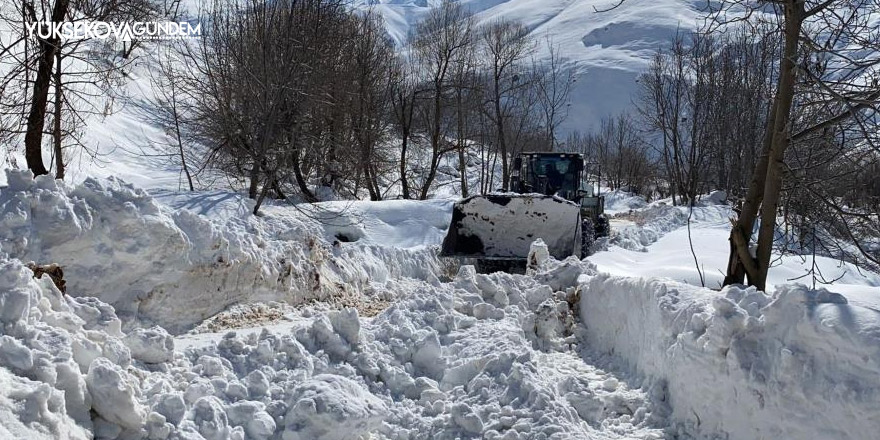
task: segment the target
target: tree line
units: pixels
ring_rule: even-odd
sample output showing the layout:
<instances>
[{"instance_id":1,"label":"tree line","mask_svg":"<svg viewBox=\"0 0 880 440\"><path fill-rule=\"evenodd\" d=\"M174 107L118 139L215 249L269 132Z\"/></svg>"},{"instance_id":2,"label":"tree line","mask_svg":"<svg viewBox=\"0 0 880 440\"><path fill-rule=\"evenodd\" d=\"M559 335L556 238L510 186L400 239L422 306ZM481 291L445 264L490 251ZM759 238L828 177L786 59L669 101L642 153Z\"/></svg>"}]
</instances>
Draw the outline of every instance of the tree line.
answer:
<instances>
[{"instance_id":1,"label":"tree line","mask_svg":"<svg viewBox=\"0 0 880 440\"><path fill-rule=\"evenodd\" d=\"M513 155L522 150L549 150L556 141L558 125L565 117L573 74L566 68L551 41L536 42L521 23L501 20L478 26L466 8L448 0L431 9L400 48L393 45L379 16L371 11L352 11L341 0L220 1L206 12L204 36L194 44L178 44L168 65L172 79L162 84L175 86L179 103L176 110L165 107L166 120L177 121L196 143L207 150L197 168L208 168L242 182L258 208L266 197L296 198L310 202L321 200L323 191L345 198L383 199L390 197L426 199L436 191L439 174L446 173L464 195L506 188ZM546 44L556 64L538 64L533 56L539 44Z\"/></svg>"},{"instance_id":2,"label":"tree line","mask_svg":"<svg viewBox=\"0 0 880 440\"><path fill-rule=\"evenodd\" d=\"M506 189L513 155L524 150L551 150L558 142L558 125L565 119L574 75L550 38L537 39L519 22L498 20L479 26L466 8L450 0L433 7L399 48L389 39L381 18L371 10L355 11L342 0L214 0L197 14L202 33L198 39L151 43L137 41L93 40L60 41L25 33L27 26L47 21L132 21L180 19L177 2L165 0L112 1L108 0L23 0L4 10L1 18L22 33L3 43L0 62L5 67L0 96L0 129L7 149L23 148L28 167L37 175L52 172L61 179L70 156L98 153L80 140L87 118L107 116L123 105L135 106L145 118L164 128L170 139L163 156L181 168L185 186L191 189L219 177L246 190L258 209L266 197L289 198L313 202L331 193L340 198L429 198L441 184L455 184L462 195ZM154 66L150 70L151 96L146 102L124 95L122 85L134 59L148 55ZM538 49L549 53L549 63L535 61ZM49 164L43 162L44 150L53 158Z\"/></svg>"}]
</instances>

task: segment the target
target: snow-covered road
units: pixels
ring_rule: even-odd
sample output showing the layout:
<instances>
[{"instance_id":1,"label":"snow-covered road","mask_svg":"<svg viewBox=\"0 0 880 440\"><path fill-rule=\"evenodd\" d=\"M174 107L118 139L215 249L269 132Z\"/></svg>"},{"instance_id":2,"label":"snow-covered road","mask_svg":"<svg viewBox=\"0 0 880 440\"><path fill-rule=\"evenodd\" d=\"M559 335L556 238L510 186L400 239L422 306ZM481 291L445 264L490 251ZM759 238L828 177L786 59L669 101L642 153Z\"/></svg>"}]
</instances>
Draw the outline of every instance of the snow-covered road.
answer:
<instances>
[{"instance_id":1,"label":"snow-covered road","mask_svg":"<svg viewBox=\"0 0 880 440\"><path fill-rule=\"evenodd\" d=\"M301 439L355 439L500 438L504 439L815 438L831 439L870 438L880 427L880 313L868 289L877 275L846 278L850 296L780 284L772 295L732 286L718 292L679 282L693 280L687 243L681 235L687 213L677 207L629 202L608 250L583 261L542 259L525 275L475 273L472 266L456 267L438 259L433 244L411 236L414 227L438 236L448 202L357 203L345 206L348 224L323 227L307 215L286 206L268 206L264 218L246 216L247 206L238 195L156 193L156 197L118 181L91 179L75 187L10 171L9 186L0 189L0 433L0 438ZM725 206L708 204L694 213L695 250L704 259L728 215ZM48 278L34 279L22 261L57 261L65 266L69 296L63 296ZM181 333L194 327L203 333Z\"/></svg>"}]
</instances>

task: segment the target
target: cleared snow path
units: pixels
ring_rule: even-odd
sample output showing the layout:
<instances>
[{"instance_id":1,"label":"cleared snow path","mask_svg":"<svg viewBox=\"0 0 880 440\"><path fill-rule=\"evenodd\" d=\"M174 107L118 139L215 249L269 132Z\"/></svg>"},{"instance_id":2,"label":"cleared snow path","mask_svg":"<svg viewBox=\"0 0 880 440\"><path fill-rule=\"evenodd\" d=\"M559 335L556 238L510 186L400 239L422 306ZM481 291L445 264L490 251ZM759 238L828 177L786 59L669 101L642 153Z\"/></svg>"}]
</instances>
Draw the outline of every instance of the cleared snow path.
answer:
<instances>
[{"instance_id":1,"label":"cleared snow path","mask_svg":"<svg viewBox=\"0 0 880 440\"><path fill-rule=\"evenodd\" d=\"M591 261L551 260L533 243L537 264L524 275L478 274L468 265L453 273L436 258L436 249L411 240L409 249L381 246L370 234L392 233L405 217L401 212L418 208L421 225L439 230L443 203L355 206L367 217L357 243L332 242L341 231L323 228L289 208L267 206L265 217L239 217L248 207L223 194L159 195L170 205L191 205L177 210L158 204L151 195L118 181L91 179L74 186L10 171L8 187L0 188L0 409L0 438L239 439L303 440L469 438L501 439L798 438L871 438L880 427L880 312L873 301L869 308L827 291L781 285L771 296L751 289L727 288L719 293L662 279L623 278L599 274ZM642 228L619 229L641 255L656 255L657 246L682 226L681 209L647 206ZM21 261L61 262L69 279L66 297L46 278L36 280ZM724 207L709 206L698 213L699 227L709 231L724 223ZM206 330L250 326L242 330L173 337L165 329L190 327ZM304 312L265 304L282 299L301 308L315 300L334 310ZM168 327L149 327L160 318ZM622 253L619 247L598 256Z\"/></svg>"},{"instance_id":2,"label":"cleared snow path","mask_svg":"<svg viewBox=\"0 0 880 440\"><path fill-rule=\"evenodd\" d=\"M575 321L569 302L580 274L593 271L590 266L573 260L562 263L549 261L535 277L505 274L477 275L470 266L463 267L451 283L430 283L409 280L386 285L400 301L372 319L359 317L353 309L292 316L263 329L251 328L227 332L177 336L176 344L197 372L200 364L221 366L201 381L212 381L198 393L218 397L220 404L233 405L238 398L257 399L273 419L281 438L354 439L354 434L372 431L373 438L394 439L448 438L527 439L537 438L572 439L666 439L665 405L656 409L643 390L629 388L623 380L588 363L578 355L577 340L571 334ZM249 386L258 379L268 391L235 398L217 387L216 376L224 377L226 390ZM316 380L315 396L291 400L273 400ZM196 393L192 384L183 390L184 395ZM359 406L362 402L373 402L366 408Z\"/></svg>"}]
</instances>

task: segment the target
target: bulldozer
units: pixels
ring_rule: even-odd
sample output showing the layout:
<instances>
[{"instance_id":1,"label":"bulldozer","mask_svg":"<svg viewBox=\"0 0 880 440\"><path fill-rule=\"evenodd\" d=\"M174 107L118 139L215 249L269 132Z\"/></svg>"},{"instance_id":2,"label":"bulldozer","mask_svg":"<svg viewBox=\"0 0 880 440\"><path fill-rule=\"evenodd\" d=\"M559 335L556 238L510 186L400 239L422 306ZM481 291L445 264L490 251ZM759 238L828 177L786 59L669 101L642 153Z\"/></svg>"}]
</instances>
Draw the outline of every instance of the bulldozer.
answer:
<instances>
[{"instance_id":1,"label":"bulldozer","mask_svg":"<svg viewBox=\"0 0 880 440\"><path fill-rule=\"evenodd\" d=\"M468 197L454 203L451 223L443 242L440 256L455 257L474 263L479 272L508 271L521 271L525 267L531 243L539 238L547 245L550 255L560 260L572 255L582 258L588 255L595 239L609 234L608 221L604 214L604 197L600 194L598 182L601 172L597 164L586 163L582 155L574 153L528 152L519 155L513 160L509 191Z\"/></svg>"}]
</instances>

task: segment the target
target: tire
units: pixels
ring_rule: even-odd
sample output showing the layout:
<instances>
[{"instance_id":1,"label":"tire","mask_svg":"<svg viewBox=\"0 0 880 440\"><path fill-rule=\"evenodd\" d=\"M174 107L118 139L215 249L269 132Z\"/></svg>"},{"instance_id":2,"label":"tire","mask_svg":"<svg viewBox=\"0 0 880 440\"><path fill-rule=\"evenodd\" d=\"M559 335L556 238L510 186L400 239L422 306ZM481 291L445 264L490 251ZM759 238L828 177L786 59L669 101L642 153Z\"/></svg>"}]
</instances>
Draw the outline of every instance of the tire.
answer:
<instances>
[{"instance_id":1,"label":"tire","mask_svg":"<svg viewBox=\"0 0 880 440\"><path fill-rule=\"evenodd\" d=\"M490 274L496 272L505 272L515 274L524 274L526 264L525 260L515 259L477 259L475 266L477 273L486 274Z\"/></svg>"},{"instance_id":2,"label":"tire","mask_svg":"<svg viewBox=\"0 0 880 440\"><path fill-rule=\"evenodd\" d=\"M610 231L610 227L608 219L604 215L600 215L597 222L595 226L595 235L598 239L598 237L605 237L609 236Z\"/></svg>"},{"instance_id":3,"label":"tire","mask_svg":"<svg viewBox=\"0 0 880 440\"><path fill-rule=\"evenodd\" d=\"M592 220L588 218L584 218L582 221L581 230L582 237L581 244L581 253L580 257L583 258L591 255L592 249L596 236L596 229Z\"/></svg>"}]
</instances>

